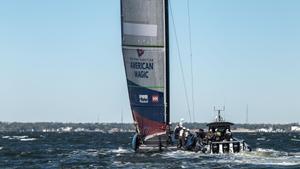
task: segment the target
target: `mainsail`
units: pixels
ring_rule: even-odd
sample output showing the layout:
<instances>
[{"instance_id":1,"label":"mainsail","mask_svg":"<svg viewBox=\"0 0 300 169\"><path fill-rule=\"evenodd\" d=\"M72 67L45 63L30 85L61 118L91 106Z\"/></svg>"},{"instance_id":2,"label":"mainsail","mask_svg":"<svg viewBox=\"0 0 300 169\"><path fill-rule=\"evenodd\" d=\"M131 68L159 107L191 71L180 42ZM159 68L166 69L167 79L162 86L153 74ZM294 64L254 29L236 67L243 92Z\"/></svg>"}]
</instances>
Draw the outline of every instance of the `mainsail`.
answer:
<instances>
[{"instance_id":1,"label":"mainsail","mask_svg":"<svg viewBox=\"0 0 300 169\"><path fill-rule=\"evenodd\" d=\"M122 49L128 88L129 96L134 122L135 122L138 134L145 140L152 137L166 133L169 120L169 88L168 45L168 8L167 0L121 0Z\"/></svg>"}]
</instances>

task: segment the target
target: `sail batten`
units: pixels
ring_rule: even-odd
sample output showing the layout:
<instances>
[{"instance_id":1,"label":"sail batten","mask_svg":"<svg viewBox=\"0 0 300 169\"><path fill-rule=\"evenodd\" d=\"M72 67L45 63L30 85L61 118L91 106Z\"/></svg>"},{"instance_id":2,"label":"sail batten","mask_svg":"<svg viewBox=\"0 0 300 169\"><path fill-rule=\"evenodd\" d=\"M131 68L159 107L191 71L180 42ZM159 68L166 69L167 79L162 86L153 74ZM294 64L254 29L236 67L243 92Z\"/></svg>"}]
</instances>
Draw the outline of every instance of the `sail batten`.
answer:
<instances>
[{"instance_id":1,"label":"sail batten","mask_svg":"<svg viewBox=\"0 0 300 169\"><path fill-rule=\"evenodd\" d=\"M122 49L126 75L129 97L133 116L139 134L146 139L166 132L166 125L168 122L167 108L168 86L167 71L168 67L167 62L167 53L168 49L167 45L166 24L166 17L165 0L121 0L122 30Z\"/></svg>"}]
</instances>

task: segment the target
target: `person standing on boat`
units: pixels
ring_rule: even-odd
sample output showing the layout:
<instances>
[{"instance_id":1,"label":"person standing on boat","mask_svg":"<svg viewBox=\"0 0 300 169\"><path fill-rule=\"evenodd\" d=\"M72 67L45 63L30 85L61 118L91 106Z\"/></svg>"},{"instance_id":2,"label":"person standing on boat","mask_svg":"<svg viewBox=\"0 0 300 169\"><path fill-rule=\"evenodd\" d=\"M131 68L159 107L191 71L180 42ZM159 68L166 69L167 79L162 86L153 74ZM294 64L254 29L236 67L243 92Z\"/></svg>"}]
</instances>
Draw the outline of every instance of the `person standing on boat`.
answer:
<instances>
[{"instance_id":1,"label":"person standing on boat","mask_svg":"<svg viewBox=\"0 0 300 169\"><path fill-rule=\"evenodd\" d=\"M216 129L210 129L207 134L206 133L205 139L207 142L207 144L212 141L216 141L214 140L215 138L215 132L214 134L215 130Z\"/></svg>"},{"instance_id":2,"label":"person standing on boat","mask_svg":"<svg viewBox=\"0 0 300 169\"><path fill-rule=\"evenodd\" d=\"M179 134L180 132L183 128L183 123L184 119L180 119L180 122L175 126L174 131L175 139L178 139L179 138Z\"/></svg>"},{"instance_id":3,"label":"person standing on boat","mask_svg":"<svg viewBox=\"0 0 300 169\"><path fill-rule=\"evenodd\" d=\"M215 134L214 132L215 140L216 141L221 141L222 134L220 130L218 129L217 128Z\"/></svg>"},{"instance_id":4,"label":"person standing on boat","mask_svg":"<svg viewBox=\"0 0 300 169\"><path fill-rule=\"evenodd\" d=\"M226 129L225 136L225 140L230 141L230 140L232 137L231 131L228 129Z\"/></svg>"},{"instance_id":5,"label":"person standing on boat","mask_svg":"<svg viewBox=\"0 0 300 169\"><path fill-rule=\"evenodd\" d=\"M177 143L180 143L176 146L179 148L180 148L185 145L186 140L186 136L187 130L185 127L181 127L183 128L179 131L179 142Z\"/></svg>"},{"instance_id":6,"label":"person standing on boat","mask_svg":"<svg viewBox=\"0 0 300 169\"><path fill-rule=\"evenodd\" d=\"M178 142L177 147L180 148L181 148L184 142L183 143L184 139L184 132L185 128L183 126L184 119L182 118L181 117L180 121L176 126L174 130L175 139L178 139Z\"/></svg>"}]
</instances>

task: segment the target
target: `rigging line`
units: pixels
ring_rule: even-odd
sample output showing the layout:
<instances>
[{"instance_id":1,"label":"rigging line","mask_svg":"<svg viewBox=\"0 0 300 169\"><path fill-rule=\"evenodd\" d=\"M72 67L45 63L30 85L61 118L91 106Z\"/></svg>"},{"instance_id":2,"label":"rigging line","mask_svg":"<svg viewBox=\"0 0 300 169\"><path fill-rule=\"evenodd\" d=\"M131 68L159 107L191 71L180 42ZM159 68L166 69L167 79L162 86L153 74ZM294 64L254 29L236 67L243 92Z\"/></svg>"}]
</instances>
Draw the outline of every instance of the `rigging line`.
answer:
<instances>
[{"instance_id":1,"label":"rigging line","mask_svg":"<svg viewBox=\"0 0 300 169\"><path fill-rule=\"evenodd\" d=\"M184 88L186 101L187 106L189 115L190 122L192 121L191 119L191 115L189 101L187 93L187 88L186 86L184 73L183 68L181 56L181 52L180 51L178 37L177 35L175 23L173 13L171 2L171 1L169 2L170 6L170 10L171 14L172 22L174 29L175 38L177 49L178 55L180 66L180 68L182 76Z\"/></svg>"},{"instance_id":2,"label":"rigging line","mask_svg":"<svg viewBox=\"0 0 300 169\"><path fill-rule=\"evenodd\" d=\"M193 122L195 122L195 111L194 94L194 79L193 75L194 77L193 70L193 55L192 44L191 31L192 33L191 29L190 8L190 2L191 1L187 0L187 4L188 18L189 37L189 41L190 57L190 66L191 70L190 68L191 78L191 87L192 93L191 91L192 97L192 110L193 118Z\"/></svg>"}]
</instances>

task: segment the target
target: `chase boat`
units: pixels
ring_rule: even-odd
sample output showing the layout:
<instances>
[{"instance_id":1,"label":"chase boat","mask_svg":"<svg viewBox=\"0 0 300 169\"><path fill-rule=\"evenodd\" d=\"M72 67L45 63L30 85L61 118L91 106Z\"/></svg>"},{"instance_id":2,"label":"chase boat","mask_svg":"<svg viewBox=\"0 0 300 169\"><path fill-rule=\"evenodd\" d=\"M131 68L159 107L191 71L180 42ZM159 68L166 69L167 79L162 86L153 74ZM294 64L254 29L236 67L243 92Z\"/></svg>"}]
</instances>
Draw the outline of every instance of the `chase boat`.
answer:
<instances>
[{"instance_id":1,"label":"chase boat","mask_svg":"<svg viewBox=\"0 0 300 169\"><path fill-rule=\"evenodd\" d=\"M199 150L203 152L204 153L213 154L234 153L247 152L251 151L251 147L243 140L233 137L232 133L231 132L231 126L234 125L233 123L224 121L220 114L220 110L215 110L218 111L218 115L216 119L217 120L208 124L207 123L208 128L208 132L206 134L202 131L197 132L197 139L196 144L194 150L199 151Z\"/></svg>"}]
</instances>

